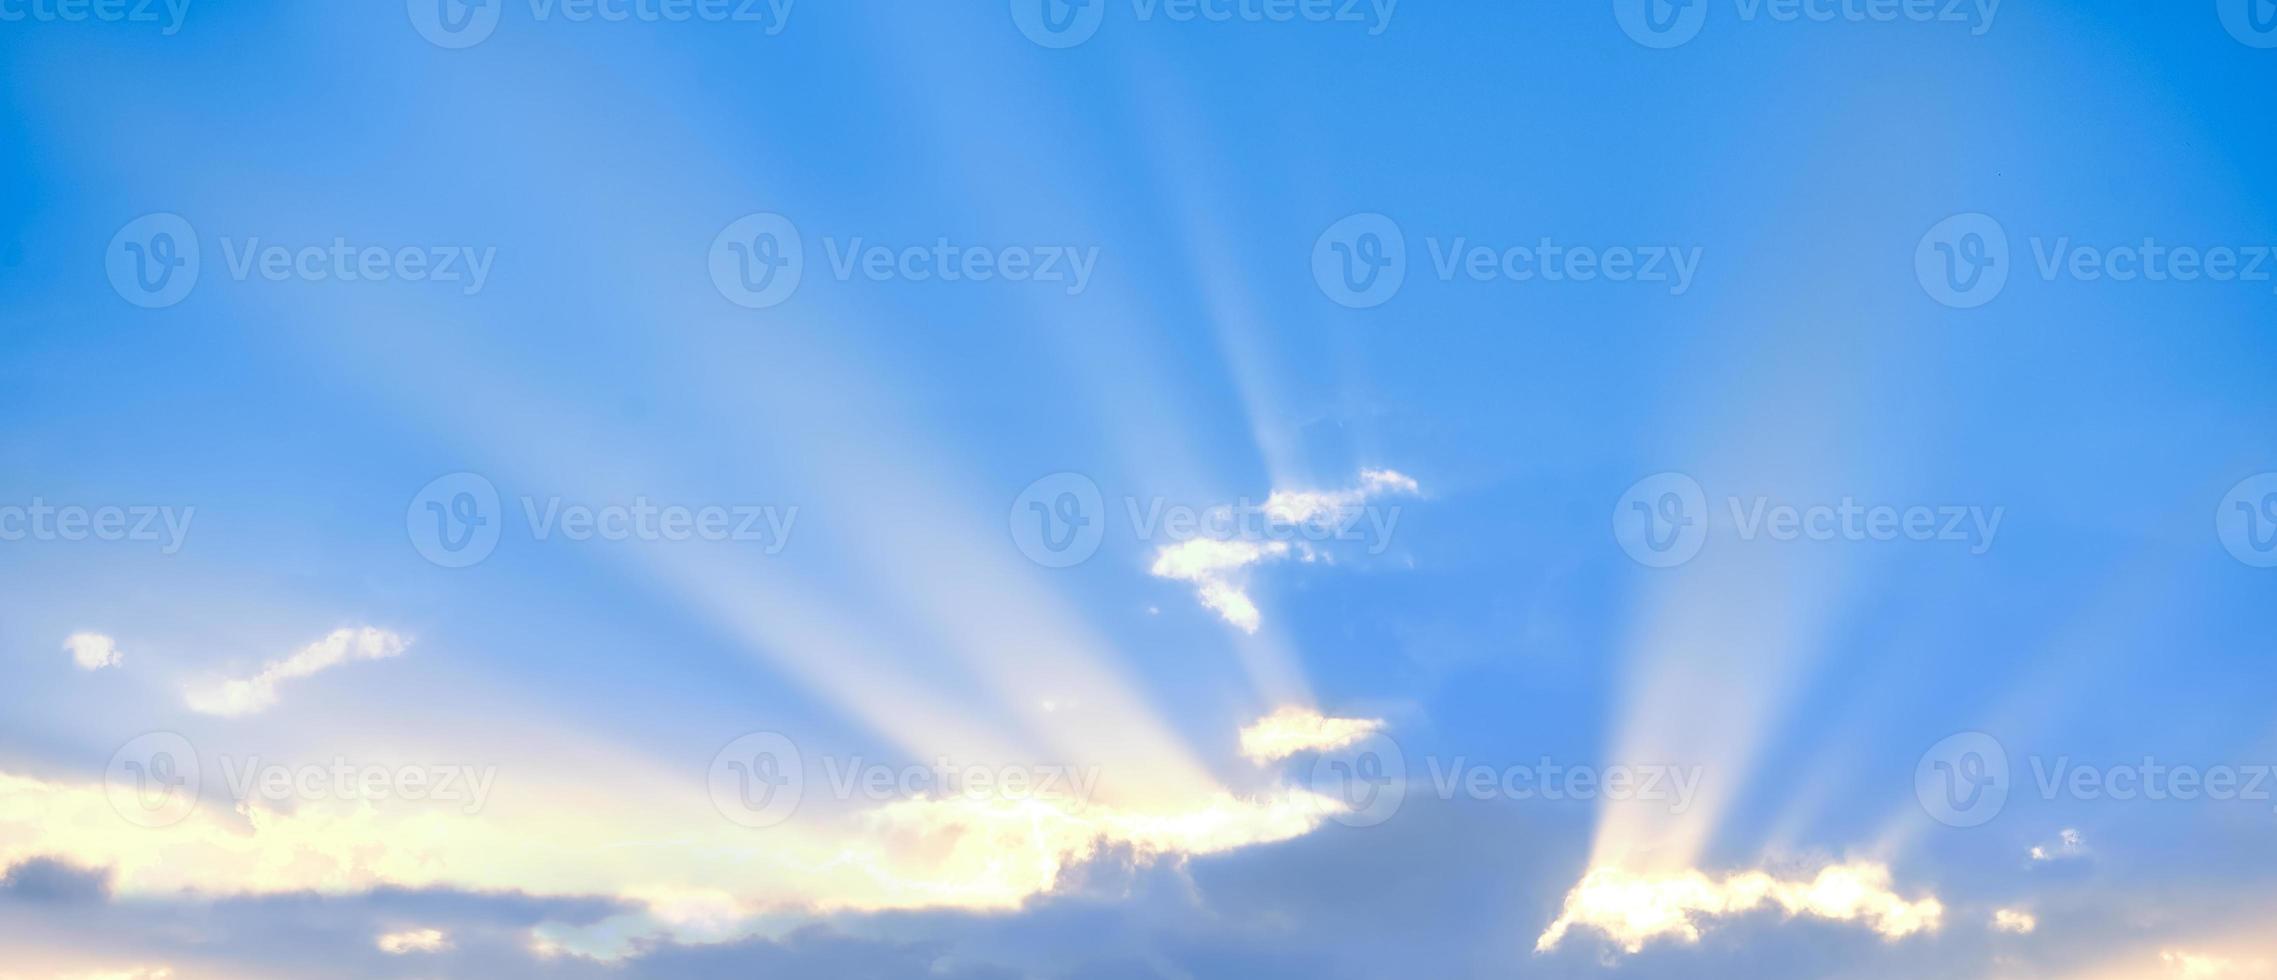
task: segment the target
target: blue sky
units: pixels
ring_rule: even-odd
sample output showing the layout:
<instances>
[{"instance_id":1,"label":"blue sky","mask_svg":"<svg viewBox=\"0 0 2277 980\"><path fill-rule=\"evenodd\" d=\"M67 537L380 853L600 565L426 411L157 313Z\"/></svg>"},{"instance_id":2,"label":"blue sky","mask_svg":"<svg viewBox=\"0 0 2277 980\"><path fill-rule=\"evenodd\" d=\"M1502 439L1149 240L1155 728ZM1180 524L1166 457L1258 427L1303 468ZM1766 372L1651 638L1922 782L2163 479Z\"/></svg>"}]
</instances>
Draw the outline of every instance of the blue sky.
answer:
<instances>
[{"instance_id":1,"label":"blue sky","mask_svg":"<svg viewBox=\"0 0 2277 980\"><path fill-rule=\"evenodd\" d=\"M2277 976L2277 866L2267 610L2277 570L2277 208L2265 184L2277 142L2277 3L2247 0L2159 5L1733 0L1494 5L1034 0L957 5L525 0L318 5L0 0L0 664L0 977L597 976Z\"/></svg>"}]
</instances>

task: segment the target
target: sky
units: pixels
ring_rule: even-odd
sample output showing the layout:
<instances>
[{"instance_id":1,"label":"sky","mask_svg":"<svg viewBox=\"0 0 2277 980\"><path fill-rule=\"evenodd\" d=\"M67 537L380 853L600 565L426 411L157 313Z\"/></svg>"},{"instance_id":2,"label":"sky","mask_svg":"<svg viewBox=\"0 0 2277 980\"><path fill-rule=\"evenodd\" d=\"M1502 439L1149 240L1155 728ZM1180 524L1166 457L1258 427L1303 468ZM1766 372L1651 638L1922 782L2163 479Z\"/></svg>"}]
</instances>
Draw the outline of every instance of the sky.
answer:
<instances>
[{"instance_id":1,"label":"sky","mask_svg":"<svg viewBox=\"0 0 2277 980\"><path fill-rule=\"evenodd\" d=\"M2277 103L2277 1L1665 0L1477 5L1385 0L992 0L955 4L732 0L414 0L343 5L244 0L0 0L0 979L360 977L2277 977L2277 747L2269 618L2277 577Z\"/></svg>"}]
</instances>

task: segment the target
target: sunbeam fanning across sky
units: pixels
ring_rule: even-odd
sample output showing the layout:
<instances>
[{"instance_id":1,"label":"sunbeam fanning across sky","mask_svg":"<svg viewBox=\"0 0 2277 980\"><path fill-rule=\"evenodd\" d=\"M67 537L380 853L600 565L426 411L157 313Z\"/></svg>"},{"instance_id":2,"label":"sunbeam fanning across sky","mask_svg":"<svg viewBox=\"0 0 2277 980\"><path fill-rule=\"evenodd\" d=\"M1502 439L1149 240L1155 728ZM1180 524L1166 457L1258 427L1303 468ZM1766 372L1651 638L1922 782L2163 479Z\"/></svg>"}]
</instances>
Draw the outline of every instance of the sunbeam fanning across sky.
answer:
<instances>
[{"instance_id":1,"label":"sunbeam fanning across sky","mask_svg":"<svg viewBox=\"0 0 2277 980\"><path fill-rule=\"evenodd\" d=\"M992 0L979 4L540 0L0 2L0 980L1308 977L2277 979L2277 746L2268 611L2277 573L2277 196L2277 0L2134 6L1637 0L1500 6L1197 0Z\"/></svg>"}]
</instances>

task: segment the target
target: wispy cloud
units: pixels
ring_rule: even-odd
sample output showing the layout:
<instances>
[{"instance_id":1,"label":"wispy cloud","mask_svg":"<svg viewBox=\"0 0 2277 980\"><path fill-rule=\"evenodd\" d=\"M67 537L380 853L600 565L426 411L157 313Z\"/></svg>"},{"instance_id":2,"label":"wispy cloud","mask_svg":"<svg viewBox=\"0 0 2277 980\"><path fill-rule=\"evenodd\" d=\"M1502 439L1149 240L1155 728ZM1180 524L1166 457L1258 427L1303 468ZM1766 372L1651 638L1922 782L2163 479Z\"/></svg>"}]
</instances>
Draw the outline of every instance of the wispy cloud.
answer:
<instances>
[{"instance_id":1,"label":"wispy cloud","mask_svg":"<svg viewBox=\"0 0 2277 980\"><path fill-rule=\"evenodd\" d=\"M1379 719L1356 719L1328 717L1313 709L1291 706L1286 706L1242 729L1240 733L1241 752L1246 758L1260 765L1274 762L1305 751L1330 751L1345 747L1383 729L1385 723Z\"/></svg>"},{"instance_id":2,"label":"wispy cloud","mask_svg":"<svg viewBox=\"0 0 2277 980\"><path fill-rule=\"evenodd\" d=\"M341 629L283 659L270 662L252 677L226 680L185 691L186 702L191 709L201 713L232 717L263 712L278 702L277 687L286 680L304 678L351 661L385 659L401 655L410 643L391 631L369 627Z\"/></svg>"},{"instance_id":3,"label":"wispy cloud","mask_svg":"<svg viewBox=\"0 0 2277 980\"><path fill-rule=\"evenodd\" d=\"M2082 835L2075 829L2066 828L2060 831L2055 841L2031 846L2027 855L2033 862L2042 863L2080 858L2086 856L2087 850Z\"/></svg>"},{"instance_id":4,"label":"wispy cloud","mask_svg":"<svg viewBox=\"0 0 2277 980\"><path fill-rule=\"evenodd\" d=\"M1419 494L1418 481L1392 470L1362 470L1358 486L1337 490L1274 490L1262 507L1263 528L1245 530L1242 537L1190 539L1161 547L1149 572L1156 577L1193 583L1200 603L1243 632L1254 634L1261 627L1262 615L1245 588L1245 569L1295 556L1309 562L1321 554L1312 541L1334 539L1354 522L1368 503L1384 496Z\"/></svg>"}]
</instances>

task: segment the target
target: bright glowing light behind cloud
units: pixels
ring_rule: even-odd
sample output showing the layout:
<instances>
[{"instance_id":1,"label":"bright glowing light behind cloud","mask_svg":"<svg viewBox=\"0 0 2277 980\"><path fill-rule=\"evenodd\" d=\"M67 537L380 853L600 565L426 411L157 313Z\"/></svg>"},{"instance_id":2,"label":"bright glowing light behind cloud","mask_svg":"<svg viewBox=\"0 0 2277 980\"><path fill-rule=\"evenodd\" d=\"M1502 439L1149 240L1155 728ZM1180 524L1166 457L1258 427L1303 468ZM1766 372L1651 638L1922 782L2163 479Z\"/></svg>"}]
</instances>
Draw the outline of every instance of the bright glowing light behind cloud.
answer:
<instances>
[{"instance_id":1,"label":"bright glowing light behind cloud","mask_svg":"<svg viewBox=\"0 0 2277 980\"><path fill-rule=\"evenodd\" d=\"M251 678L226 680L184 692L189 708L200 713L225 716L238 716L262 712L278 703L277 685L286 680L307 677L353 660L374 660L400 656L409 642L392 632L367 626L356 629L341 629L283 659L271 662Z\"/></svg>"},{"instance_id":2,"label":"bright glowing light behind cloud","mask_svg":"<svg viewBox=\"0 0 2277 980\"><path fill-rule=\"evenodd\" d=\"M450 949L452 945L444 932L437 929L428 928L401 931L380 935L376 944L381 951L393 955L405 955L415 953L434 953Z\"/></svg>"},{"instance_id":3,"label":"bright glowing light behind cloud","mask_svg":"<svg viewBox=\"0 0 2277 980\"><path fill-rule=\"evenodd\" d=\"M1802 916L1860 924L1890 940L1937 929L1942 921L1943 905L1932 896L1911 902L1891 891L1891 876L1886 866L1864 862L1826 866L1810 879L1780 879L1761 871L1744 872L1716 880L1697 870L1660 874L1634 874L1606 867L1591 871L1568 895L1561 915L1538 939L1536 951L1555 949L1574 926L1600 931L1627 952L1634 953L1656 938L1696 943L1705 927L1716 920L1771 906L1791 918Z\"/></svg>"},{"instance_id":4,"label":"bright glowing light behind cloud","mask_svg":"<svg viewBox=\"0 0 2277 980\"><path fill-rule=\"evenodd\" d=\"M1327 717L1315 710L1288 705L1242 729L1240 733L1241 752L1246 758L1260 765L1280 760L1303 751L1330 751L1349 745L1382 729L1385 723L1379 719L1355 719Z\"/></svg>"}]
</instances>

